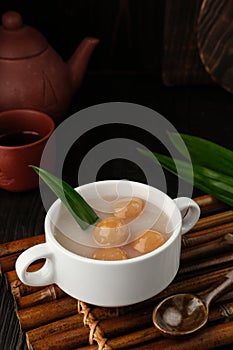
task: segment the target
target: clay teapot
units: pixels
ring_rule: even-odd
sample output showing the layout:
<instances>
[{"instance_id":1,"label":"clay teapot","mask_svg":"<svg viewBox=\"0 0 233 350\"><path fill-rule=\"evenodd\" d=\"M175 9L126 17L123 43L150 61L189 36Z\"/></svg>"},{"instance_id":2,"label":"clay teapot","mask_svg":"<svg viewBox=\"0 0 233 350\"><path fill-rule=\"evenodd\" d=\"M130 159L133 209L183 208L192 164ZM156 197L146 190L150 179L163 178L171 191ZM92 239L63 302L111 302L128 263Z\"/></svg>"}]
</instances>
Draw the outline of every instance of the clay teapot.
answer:
<instances>
[{"instance_id":1,"label":"clay teapot","mask_svg":"<svg viewBox=\"0 0 233 350\"><path fill-rule=\"evenodd\" d=\"M94 48L100 40L88 37L83 40L69 60L65 63L49 44L43 35L35 29L29 26L24 25L20 14L13 11L9 11L2 15L2 25L0 28L0 70L1 74L0 85L0 110L5 110L19 108L37 109L48 114L57 120L61 120L64 116L70 104L73 95L79 87L83 78L90 58Z\"/></svg>"}]
</instances>

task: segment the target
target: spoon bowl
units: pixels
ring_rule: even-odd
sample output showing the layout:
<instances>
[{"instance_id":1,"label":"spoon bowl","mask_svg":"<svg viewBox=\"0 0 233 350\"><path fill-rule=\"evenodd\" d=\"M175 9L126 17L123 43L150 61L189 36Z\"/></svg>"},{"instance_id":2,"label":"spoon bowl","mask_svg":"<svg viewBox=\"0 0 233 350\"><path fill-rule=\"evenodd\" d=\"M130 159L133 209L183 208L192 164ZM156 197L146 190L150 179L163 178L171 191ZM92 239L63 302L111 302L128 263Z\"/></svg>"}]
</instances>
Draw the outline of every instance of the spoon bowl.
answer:
<instances>
[{"instance_id":1,"label":"spoon bowl","mask_svg":"<svg viewBox=\"0 0 233 350\"><path fill-rule=\"evenodd\" d=\"M199 295L199 296L187 293L176 294L165 299L157 305L153 311L152 317L155 327L164 335L170 337L177 337L192 334L204 326L208 319L210 303L233 285L233 269L225 275L223 280L217 287L209 289Z\"/></svg>"},{"instance_id":2,"label":"spoon bowl","mask_svg":"<svg viewBox=\"0 0 233 350\"><path fill-rule=\"evenodd\" d=\"M192 294L177 294L163 300L153 311L153 319L155 326L159 329L161 333L167 336L178 336L187 335L196 331L206 324L208 317L208 311L203 301L198 297Z\"/></svg>"}]
</instances>

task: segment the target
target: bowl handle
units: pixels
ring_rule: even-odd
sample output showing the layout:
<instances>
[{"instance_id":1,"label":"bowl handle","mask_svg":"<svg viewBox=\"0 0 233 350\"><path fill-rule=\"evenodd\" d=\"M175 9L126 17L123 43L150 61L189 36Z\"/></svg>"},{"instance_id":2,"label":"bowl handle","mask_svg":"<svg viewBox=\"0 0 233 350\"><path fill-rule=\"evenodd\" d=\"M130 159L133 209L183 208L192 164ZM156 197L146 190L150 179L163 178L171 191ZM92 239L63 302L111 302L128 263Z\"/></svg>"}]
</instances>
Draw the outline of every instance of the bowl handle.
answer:
<instances>
[{"instance_id":1,"label":"bowl handle","mask_svg":"<svg viewBox=\"0 0 233 350\"><path fill-rule=\"evenodd\" d=\"M181 234L187 233L196 223L198 220L200 216L200 209L197 203L191 199L187 197L180 197L173 200L180 211L182 216L182 223Z\"/></svg>"},{"instance_id":2,"label":"bowl handle","mask_svg":"<svg viewBox=\"0 0 233 350\"><path fill-rule=\"evenodd\" d=\"M24 284L34 286L41 286L48 285L54 282L53 254L50 249L47 243L43 243L34 246L28 249L21 254L16 261L16 271L19 278ZM28 267L37 260L43 258L47 259L46 260L43 266L39 270L32 272L27 271Z\"/></svg>"}]
</instances>

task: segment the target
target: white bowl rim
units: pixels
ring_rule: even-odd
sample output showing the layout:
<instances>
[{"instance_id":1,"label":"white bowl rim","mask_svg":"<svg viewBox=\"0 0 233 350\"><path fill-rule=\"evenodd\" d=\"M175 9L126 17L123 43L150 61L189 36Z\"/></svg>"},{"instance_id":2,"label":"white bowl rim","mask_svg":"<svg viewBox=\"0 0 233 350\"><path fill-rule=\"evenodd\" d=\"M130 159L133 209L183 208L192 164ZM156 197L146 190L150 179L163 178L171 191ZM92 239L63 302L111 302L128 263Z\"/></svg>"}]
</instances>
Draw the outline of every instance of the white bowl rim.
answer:
<instances>
[{"instance_id":1,"label":"white bowl rim","mask_svg":"<svg viewBox=\"0 0 233 350\"><path fill-rule=\"evenodd\" d=\"M120 265L118 264L126 265L144 260L149 259L155 255L159 255L171 245L178 237L181 233L180 232L182 223L182 219L181 214L178 208L175 203L167 194L156 188L149 185L134 181L126 180L103 180L85 184L75 188L77 191L82 188L84 188L97 183L118 183L122 181L126 181L134 185L139 186L144 186L149 187L154 190L166 197L172 204L176 212L179 217L179 221L174 231L168 239L163 245L148 253L138 256L123 260L110 260L112 261L104 260L99 260L86 257L82 256L70 251L59 243L54 236L51 229L51 221L49 218L51 214L55 211L57 207L61 204L61 200L57 199L50 207L46 215L45 220L45 234L46 240L50 241L60 250L62 250L62 253L84 262L88 262L89 264L106 265Z\"/></svg>"}]
</instances>

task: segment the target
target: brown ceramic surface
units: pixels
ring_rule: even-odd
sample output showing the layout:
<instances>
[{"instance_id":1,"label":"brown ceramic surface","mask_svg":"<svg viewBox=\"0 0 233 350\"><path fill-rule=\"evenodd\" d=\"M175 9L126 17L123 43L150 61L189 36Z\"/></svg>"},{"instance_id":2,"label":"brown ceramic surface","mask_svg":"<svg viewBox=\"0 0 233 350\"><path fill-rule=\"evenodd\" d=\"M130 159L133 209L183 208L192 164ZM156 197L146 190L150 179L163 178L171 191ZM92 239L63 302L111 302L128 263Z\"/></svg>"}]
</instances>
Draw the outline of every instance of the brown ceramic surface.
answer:
<instances>
[{"instance_id":1,"label":"brown ceramic surface","mask_svg":"<svg viewBox=\"0 0 233 350\"><path fill-rule=\"evenodd\" d=\"M99 40L94 38L85 38L81 43L67 63L63 62L61 58L48 43L41 33L29 26L24 25L20 13L9 11L2 16L2 25L0 28L0 69L1 73L0 88L0 110L23 108L40 110L59 120L64 116L73 95L80 85L84 75L90 58L93 51Z\"/></svg>"},{"instance_id":2,"label":"brown ceramic surface","mask_svg":"<svg viewBox=\"0 0 233 350\"><path fill-rule=\"evenodd\" d=\"M231 93L233 93L233 67L232 54L233 46L232 42L233 30L233 24L232 20L233 12L233 2L228 0L206 0L202 2L199 17L197 23L197 41L199 48L200 57L206 70L214 81Z\"/></svg>"},{"instance_id":3,"label":"brown ceramic surface","mask_svg":"<svg viewBox=\"0 0 233 350\"><path fill-rule=\"evenodd\" d=\"M54 123L51 117L41 112L30 110L25 110L11 110L0 113L0 187L6 190L13 191L15 192L28 190L38 186L38 177L32 169L27 165L39 165L42 153L45 145L54 128ZM21 136L18 135L23 133L28 133L37 135L36 139L25 140L24 144ZM8 145L2 145L5 144L1 140L8 139ZM20 142L18 142L17 138L20 138Z\"/></svg>"}]
</instances>

